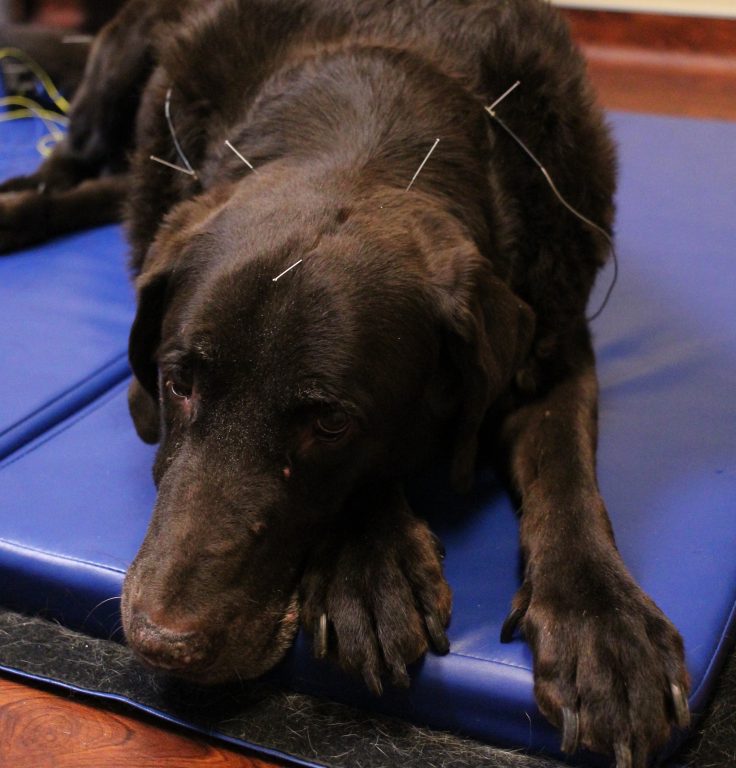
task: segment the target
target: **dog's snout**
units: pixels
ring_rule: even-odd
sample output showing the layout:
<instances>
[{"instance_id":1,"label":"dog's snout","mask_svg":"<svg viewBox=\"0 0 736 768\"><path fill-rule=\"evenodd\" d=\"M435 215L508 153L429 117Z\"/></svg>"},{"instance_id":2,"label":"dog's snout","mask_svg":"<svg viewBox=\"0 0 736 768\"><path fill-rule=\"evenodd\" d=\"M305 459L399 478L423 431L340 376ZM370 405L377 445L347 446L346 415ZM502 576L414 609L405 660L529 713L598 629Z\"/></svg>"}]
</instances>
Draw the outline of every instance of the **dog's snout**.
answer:
<instances>
[{"instance_id":1,"label":"dog's snout","mask_svg":"<svg viewBox=\"0 0 736 768\"><path fill-rule=\"evenodd\" d=\"M184 671L204 667L212 658L216 650L214 641L202 632L196 630L167 627L161 623L156 623L146 614L137 614L131 622L127 635L130 646L147 662L154 667L169 671Z\"/></svg>"}]
</instances>

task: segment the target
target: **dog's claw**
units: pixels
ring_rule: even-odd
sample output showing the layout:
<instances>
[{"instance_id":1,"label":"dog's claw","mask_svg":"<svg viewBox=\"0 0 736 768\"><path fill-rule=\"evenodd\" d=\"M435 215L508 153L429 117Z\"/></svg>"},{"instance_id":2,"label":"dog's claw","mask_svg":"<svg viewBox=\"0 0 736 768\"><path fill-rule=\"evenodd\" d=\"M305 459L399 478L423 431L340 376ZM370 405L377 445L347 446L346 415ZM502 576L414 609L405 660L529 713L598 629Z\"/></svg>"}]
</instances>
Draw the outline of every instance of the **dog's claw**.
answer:
<instances>
[{"instance_id":1,"label":"dog's claw","mask_svg":"<svg viewBox=\"0 0 736 768\"><path fill-rule=\"evenodd\" d=\"M615 768L632 768L633 762L632 752L630 746L624 742L617 742L614 746Z\"/></svg>"},{"instance_id":2,"label":"dog's claw","mask_svg":"<svg viewBox=\"0 0 736 768\"><path fill-rule=\"evenodd\" d=\"M678 727L685 728L689 726L690 722L690 715L687 698L682 688L677 683L671 683L670 686L671 695L674 708L675 717L675 721Z\"/></svg>"},{"instance_id":3,"label":"dog's claw","mask_svg":"<svg viewBox=\"0 0 736 768\"><path fill-rule=\"evenodd\" d=\"M520 621L526 612L520 608L513 608L503 623L500 636L501 643L507 644L511 642Z\"/></svg>"},{"instance_id":4,"label":"dog's claw","mask_svg":"<svg viewBox=\"0 0 736 768\"><path fill-rule=\"evenodd\" d=\"M390 671L391 673L391 681L393 685L399 688L409 688L410 684L410 678L404 664L399 662L394 664Z\"/></svg>"},{"instance_id":5,"label":"dog's claw","mask_svg":"<svg viewBox=\"0 0 736 768\"><path fill-rule=\"evenodd\" d=\"M632 758L632 753L629 745L623 742L617 742L614 746L614 753L616 762L615 764L616 768L632 768L633 763Z\"/></svg>"},{"instance_id":6,"label":"dog's claw","mask_svg":"<svg viewBox=\"0 0 736 768\"><path fill-rule=\"evenodd\" d=\"M319 622L315 645L315 656L319 659L323 659L327 656L328 646L328 626L327 617L325 613L320 614Z\"/></svg>"},{"instance_id":7,"label":"dog's claw","mask_svg":"<svg viewBox=\"0 0 736 768\"><path fill-rule=\"evenodd\" d=\"M578 714L569 708L565 707L562 709L563 723L563 736L561 750L568 754L574 753L578 749L579 731L579 719Z\"/></svg>"},{"instance_id":8,"label":"dog's claw","mask_svg":"<svg viewBox=\"0 0 736 768\"><path fill-rule=\"evenodd\" d=\"M449 653L450 645L448 639L440 621L435 613L427 613L424 617L428 633L433 647L436 653L443 655Z\"/></svg>"},{"instance_id":9,"label":"dog's claw","mask_svg":"<svg viewBox=\"0 0 736 768\"><path fill-rule=\"evenodd\" d=\"M383 692L383 686L379 676L373 666L366 664L363 668L362 673L365 683L369 690L376 696L381 696Z\"/></svg>"},{"instance_id":10,"label":"dog's claw","mask_svg":"<svg viewBox=\"0 0 736 768\"><path fill-rule=\"evenodd\" d=\"M431 537L436 551L441 561L446 558L446 550L445 546L442 541L437 535L432 532L430 532Z\"/></svg>"}]
</instances>

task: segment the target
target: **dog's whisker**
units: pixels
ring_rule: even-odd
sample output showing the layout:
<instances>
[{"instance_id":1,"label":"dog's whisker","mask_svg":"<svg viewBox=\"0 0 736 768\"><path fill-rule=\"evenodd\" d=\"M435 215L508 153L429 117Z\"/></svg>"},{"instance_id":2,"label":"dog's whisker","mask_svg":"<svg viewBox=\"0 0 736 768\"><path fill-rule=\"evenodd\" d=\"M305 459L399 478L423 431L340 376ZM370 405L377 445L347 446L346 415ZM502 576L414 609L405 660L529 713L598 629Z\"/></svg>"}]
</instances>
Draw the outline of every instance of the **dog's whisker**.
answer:
<instances>
[{"instance_id":1,"label":"dog's whisker","mask_svg":"<svg viewBox=\"0 0 736 768\"><path fill-rule=\"evenodd\" d=\"M427 153L414 175L405 190L407 192L409 191L438 144L440 140L439 138L436 138L432 146Z\"/></svg>"},{"instance_id":2,"label":"dog's whisker","mask_svg":"<svg viewBox=\"0 0 736 768\"><path fill-rule=\"evenodd\" d=\"M229 140L227 140L223 143L254 173L258 173L255 167L235 148Z\"/></svg>"},{"instance_id":3,"label":"dog's whisker","mask_svg":"<svg viewBox=\"0 0 736 768\"><path fill-rule=\"evenodd\" d=\"M108 634L108 639L111 640L117 635L123 631L123 624L121 620L113 626Z\"/></svg>"},{"instance_id":4,"label":"dog's whisker","mask_svg":"<svg viewBox=\"0 0 736 768\"><path fill-rule=\"evenodd\" d=\"M281 273L272 279L273 283L278 280L297 266L304 260L300 259Z\"/></svg>"},{"instance_id":5,"label":"dog's whisker","mask_svg":"<svg viewBox=\"0 0 736 768\"><path fill-rule=\"evenodd\" d=\"M121 601L122 597L118 595L107 598L101 601L92 608L90 614L106 603L114 601Z\"/></svg>"},{"instance_id":6,"label":"dog's whisker","mask_svg":"<svg viewBox=\"0 0 736 768\"><path fill-rule=\"evenodd\" d=\"M123 597L116 595L103 600L98 603L90 610L85 618L84 623L86 623L95 611L105 604L112 601L121 601Z\"/></svg>"}]
</instances>

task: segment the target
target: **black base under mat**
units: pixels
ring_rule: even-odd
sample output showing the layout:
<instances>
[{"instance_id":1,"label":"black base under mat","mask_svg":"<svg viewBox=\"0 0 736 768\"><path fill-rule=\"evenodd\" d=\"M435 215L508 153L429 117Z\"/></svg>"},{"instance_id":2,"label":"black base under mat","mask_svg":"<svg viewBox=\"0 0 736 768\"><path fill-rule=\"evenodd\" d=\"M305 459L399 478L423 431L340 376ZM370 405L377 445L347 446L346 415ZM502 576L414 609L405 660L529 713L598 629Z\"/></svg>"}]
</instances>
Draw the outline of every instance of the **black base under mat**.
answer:
<instances>
[{"instance_id":1,"label":"black base under mat","mask_svg":"<svg viewBox=\"0 0 736 768\"><path fill-rule=\"evenodd\" d=\"M4 672L123 704L231 743L253 747L260 753L302 764L362 768L559 768L564 764L548 758L496 748L452 734L425 729L401 721L302 694L281 691L265 683L252 683L208 689L198 688L144 670L125 646L113 641L89 637L40 618L31 618L0 609L0 667ZM736 765L736 656L732 654L724 669L713 700L694 737L666 765L673 768L725 768Z\"/></svg>"}]
</instances>

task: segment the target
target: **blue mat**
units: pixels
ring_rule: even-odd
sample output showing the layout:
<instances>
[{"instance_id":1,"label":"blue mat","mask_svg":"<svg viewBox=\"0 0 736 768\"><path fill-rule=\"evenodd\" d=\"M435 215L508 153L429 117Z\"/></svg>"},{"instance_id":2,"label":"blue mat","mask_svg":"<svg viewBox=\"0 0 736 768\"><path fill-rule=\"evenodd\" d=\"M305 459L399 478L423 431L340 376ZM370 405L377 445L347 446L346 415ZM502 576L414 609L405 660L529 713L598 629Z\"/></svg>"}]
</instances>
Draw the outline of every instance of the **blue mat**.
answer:
<instances>
[{"instance_id":1,"label":"blue mat","mask_svg":"<svg viewBox=\"0 0 736 768\"><path fill-rule=\"evenodd\" d=\"M127 337L134 306L134 294L126 273L125 261L127 249L116 226L57 239L41 248L0 257L0 427L0 459L109 389L111 385L129 375L127 363ZM24 120L0 125L0 179L33 171L41 160L35 149L36 143L48 130L40 121Z\"/></svg>"},{"instance_id":2,"label":"blue mat","mask_svg":"<svg viewBox=\"0 0 736 768\"><path fill-rule=\"evenodd\" d=\"M594 325L601 383L600 479L622 555L635 577L678 627L684 638L693 687L689 702L695 712L702 711L727 648L736 609L736 304L736 160L735 124L625 115L612 116L622 164L617 241L622 276L607 310ZM119 229L105 228L0 260L2 391L0 489L0 605L46 614L72 627L105 636L119 620L113 602L96 607L100 601L119 594L124 572L144 534L154 497L150 471L153 450L138 441L126 412L123 351L132 310ZM455 595L448 657L428 656L414 668L412 689L375 699L332 667L312 660L303 636L277 673L285 685L505 745L556 750L560 738L538 713L533 699L530 651L521 640L501 646L498 635L519 577L518 524L507 496L488 471L468 497L455 497L441 478L429 477L411 490L415 508L427 513L447 546L446 571ZM29 161L27 137L0 152L0 175L7 175ZM590 306L598 307L611 275L603 273ZM19 125L0 127L16 143Z\"/></svg>"}]
</instances>

